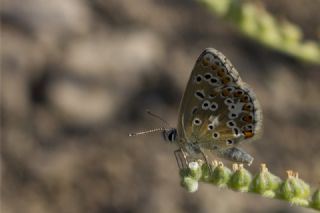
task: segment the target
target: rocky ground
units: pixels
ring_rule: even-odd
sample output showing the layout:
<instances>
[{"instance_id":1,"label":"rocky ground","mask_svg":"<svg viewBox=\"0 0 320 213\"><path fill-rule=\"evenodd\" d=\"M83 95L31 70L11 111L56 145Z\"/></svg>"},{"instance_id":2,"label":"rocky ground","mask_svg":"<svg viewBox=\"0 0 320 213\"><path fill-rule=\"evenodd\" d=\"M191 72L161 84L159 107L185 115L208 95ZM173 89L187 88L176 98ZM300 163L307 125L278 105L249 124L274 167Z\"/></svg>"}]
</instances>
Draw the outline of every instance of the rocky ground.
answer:
<instances>
[{"instance_id":1,"label":"rocky ground","mask_svg":"<svg viewBox=\"0 0 320 213\"><path fill-rule=\"evenodd\" d=\"M315 187L319 184L320 170L320 138L319 134L320 114L320 66L305 64L290 57L268 49L238 33L228 22L214 16L195 1L119 0L57 0L53 1L33 0L2 0L0 14L2 23L1 30L1 154L2 158L1 199L2 213L24 212L28 213L57 212L75 213L86 212L263 212L313 212L309 210L291 206L284 202L266 199L254 195L237 193L202 184L198 192L190 194L180 187L177 167L173 153L176 147L164 143L158 135L129 138L127 134L133 131L159 127L163 124L145 114L145 109L150 109L160 115L175 127L177 119L179 102L195 60L203 49L210 46L222 51L236 66L244 80L251 85L262 105L264 118L264 136L259 140L243 147L256 158L250 171L257 171L260 163L266 163L272 172L284 178L286 169L298 171L301 177ZM306 34L306 38L315 39L319 38L320 3L316 0L276 2L269 0L264 2L269 11L281 18L286 18L298 24Z\"/></svg>"}]
</instances>

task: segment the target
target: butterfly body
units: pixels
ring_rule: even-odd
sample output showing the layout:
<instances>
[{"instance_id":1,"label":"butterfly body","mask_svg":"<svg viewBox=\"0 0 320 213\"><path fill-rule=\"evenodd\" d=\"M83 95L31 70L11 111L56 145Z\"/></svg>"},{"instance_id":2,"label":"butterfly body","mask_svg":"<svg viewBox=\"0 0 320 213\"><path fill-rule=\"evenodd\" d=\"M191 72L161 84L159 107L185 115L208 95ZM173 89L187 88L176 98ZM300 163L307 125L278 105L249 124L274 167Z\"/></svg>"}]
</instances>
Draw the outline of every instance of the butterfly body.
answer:
<instances>
[{"instance_id":1,"label":"butterfly body","mask_svg":"<svg viewBox=\"0 0 320 213\"><path fill-rule=\"evenodd\" d=\"M177 143L185 157L188 156L193 157L200 153L204 156L204 151L209 150L223 157L233 161L244 162L250 164L253 159L250 155L235 147L242 142L251 141L255 139L260 135L262 127L262 116L259 104L254 94L247 84L242 81L237 70L233 66L229 60L220 52L212 48L207 48L201 54L197 60L193 69L180 105L179 115L177 128L164 131L165 139Z\"/></svg>"}]
</instances>

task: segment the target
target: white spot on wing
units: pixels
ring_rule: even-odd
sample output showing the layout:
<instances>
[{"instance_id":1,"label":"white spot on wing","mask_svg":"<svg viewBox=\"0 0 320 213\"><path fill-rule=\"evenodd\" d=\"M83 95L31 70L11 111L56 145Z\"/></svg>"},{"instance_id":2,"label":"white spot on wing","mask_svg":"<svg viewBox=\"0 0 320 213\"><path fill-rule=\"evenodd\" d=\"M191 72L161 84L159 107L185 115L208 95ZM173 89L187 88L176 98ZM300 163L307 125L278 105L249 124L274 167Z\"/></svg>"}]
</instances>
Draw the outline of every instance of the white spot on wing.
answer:
<instances>
[{"instance_id":1,"label":"white spot on wing","mask_svg":"<svg viewBox=\"0 0 320 213\"><path fill-rule=\"evenodd\" d=\"M197 99L202 100L204 99L205 95L205 94L204 90L197 90L194 94Z\"/></svg>"},{"instance_id":2,"label":"white spot on wing","mask_svg":"<svg viewBox=\"0 0 320 213\"><path fill-rule=\"evenodd\" d=\"M218 108L218 104L216 102L212 102L210 106L210 110L212 111L216 111Z\"/></svg>"},{"instance_id":3,"label":"white spot on wing","mask_svg":"<svg viewBox=\"0 0 320 213\"><path fill-rule=\"evenodd\" d=\"M233 99L229 98L226 98L224 101L224 103L228 106L234 103Z\"/></svg>"},{"instance_id":4,"label":"white spot on wing","mask_svg":"<svg viewBox=\"0 0 320 213\"><path fill-rule=\"evenodd\" d=\"M233 136L237 138L241 136L242 135L241 131L238 127L234 127L232 130L233 132Z\"/></svg>"},{"instance_id":5,"label":"white spot on wing","mask_svg":"<svg viewBox=\"0 0 320 213\"><path fill-rule=\"evenodd\" d=\"M210 107L210 102L207 100L205 100L202 104L202 109L204 110L208 110Z\"/></svg>"},{"instance_id":6,"label":"white spot on wing","mask_svg":"<svg viewBox=\"0 0 320 213\"><path fill-rule=\"evenodd\" d=\"M216 77L213 77L208 81L210 85L215 86L220 86L221 84L221 83L220 79Z\"/></svg>"},{"instance_id":7,"label":"white spot on wing","mask_svg":"<svg viewBox=\"0 0 320 213\"><path fill-rule=\"evenodd\" d=\"M215 132L213 133L212 134L212 138L214 139L218 139L220 136L219 132Z\"/></svg>"},{"instance_id":8,"label":"white spot on wing","mask_svg":"<svg viewBox=\"0 0 320 213\"><path fill-rule=\"evenodd\" d=\"M193 124L196 126L200 126L202 124L202 120L196 117L196 118L193 119Z\"/></svg>"},{"instance_id":9,"label":"white spot on wing","mask_svg":"<svg viewBox=\"0 0 320 213\"><path fill-rule=\"evenodd\" d=\"M212 54L208 53L203 56L203 60L209 64L209 65L213 63L213 59L214 59Z\"/></svg>"},{"instance_id":10,"label":"white spot on wing","mask_svg":"<svg viewBox=\"0 0 320 213\"><path fill-rule=\"evenodd\" d=\"M209 121L211 121L211 123L209 125L213 126L212 127L211 131L212 130L213 130L219 125L220 121L219 120L219 116L213 117L215 116L211 116L209 117Z\"/></svg>"}]
</instances>

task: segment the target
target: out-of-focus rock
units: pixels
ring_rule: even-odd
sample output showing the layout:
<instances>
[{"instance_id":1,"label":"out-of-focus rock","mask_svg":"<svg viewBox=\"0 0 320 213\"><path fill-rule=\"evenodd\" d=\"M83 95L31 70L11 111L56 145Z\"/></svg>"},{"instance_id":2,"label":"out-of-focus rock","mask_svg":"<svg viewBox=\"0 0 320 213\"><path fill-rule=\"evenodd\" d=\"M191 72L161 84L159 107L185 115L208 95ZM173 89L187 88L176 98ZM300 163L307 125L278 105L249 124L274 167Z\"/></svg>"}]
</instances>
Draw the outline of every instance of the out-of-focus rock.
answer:
<instances>
[{"instance_id":1,"label":"out-of-focus rock","mask_svg":"<svg viewBox=\"0 0 320 213\"><path fill-rule=\"evenodd\" d=\"M117 107L118 99L112 92L113 91L103 90L103 89L93 85L85 85L76 82L69 79L58 79L50 83L48 90L48 95L49 101L52 105L54 114L55 113L64 123L80 126L84 125L89 126L94 124L98 124L111 117L114 109Z\"/></svg>"},{"instance_id":2,"label":"out-of-focus rock","mask_svg":"<svg viewBox=\"0 0 320 213\"><path fill-rule=\"evenodd\" d=\"M90 24L90 19L88 7L86 7L85 1L71 0L66 1L62 0L49 1L39 0L11 0L9 1L5 1L2 5L1 13L5 16L8 21L15 23L17 23L27 29L38 37L50 38L65 35L72 33L80 34L88 31Z\"/></svg>"},{"instance_id":3,"label":"out-of-focus rock","mask_svg":"<svg viewBox=\"0 0 320 213\"><path fill-rule=\"evenodd\" d=\"M1 32L1 53L0 51L1 59L0 63L2 71L12 73L12 75L19 75L28 79L31 77L38 76L41 72L40 68L47 62L47 55L44 49L39 42L34 39L24 36L17 31L12 29L9 29Z\"/></svg>"},{"instance_id":4,"label":"out-of-focus rock","mask_svg":"<svg viewBox=\"0 0 320 213\"><path fill-rule=\"evenodd\" d=\"M27 115L30 109L30 101L28 97L29 96L28 91L28 86L25 81L24 75L19 75L13 71L13 73L7 72L3 72L1 77L7 80L2 81L1 90L2 88L1 95L1 107L3 107L5 119L7 121L11 120L15 120L16 123L20 119L28 119Z\"/></svg>"},{"instance_id":5,"label":"out-of-focus rock","mask_svg":"<svg viewBox=\"0 0 320 213\"><path fill-rule=\"evenodd\" d=\"M106 33L99 33L92 36L78 39L71 43L66 50L65 61L66 66L74 73L83 77L94 78L106 78L119 81L118 83L134 83L134 80L143 72L148 71L152 72L155 65L162 63L164 52L161 42L157 35L149 31L135 31L131 32L114 33L112 32ZM123 84L124 88L129 85Z\"/></svg>"}]
</instances>

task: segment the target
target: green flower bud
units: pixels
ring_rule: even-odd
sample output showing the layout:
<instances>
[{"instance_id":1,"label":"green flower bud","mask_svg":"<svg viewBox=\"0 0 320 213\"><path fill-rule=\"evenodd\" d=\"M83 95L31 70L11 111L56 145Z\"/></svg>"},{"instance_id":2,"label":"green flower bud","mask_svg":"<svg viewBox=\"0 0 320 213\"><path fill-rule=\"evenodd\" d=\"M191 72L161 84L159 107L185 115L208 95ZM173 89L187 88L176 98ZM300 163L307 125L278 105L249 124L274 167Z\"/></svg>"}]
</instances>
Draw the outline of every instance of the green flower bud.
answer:
<instances>
[{"instance_id":1,"label":"green flower bud","mask_svg":"<svg viewBox=\"0 0 320 213\"><path fill-rule=\"evenodd\" d=\"M218 165L217 161L213 161L215 162L211 162L213 163L209 165L205 163L202 164L201 169L202 172L201 181L208 182L210 181L211 175L212 175L215 168Z\"/></svg>"},{"instance_id":2,"label":"green flower bud","mask_svg":"<svg viewBox=\"0 0 320 213\"><path fill-rule=\"evenodd\" d=\"M257 32L258 31L257 27L256 16L256 9L252 4L244 3L241 9L242 9L241 14L241 18L239 24L239 26L240 30L246 34L254 36Z\"/></svg>"},{"instance_id":3,"label":"green flower bud","mask_svg":"<svg viewBox=\"0 0 320 213\"><path fill-rule=\"evenodd\" d=\"M310 194L310 187L305 182L298 178L298 174L291 171L287 171L288 175L288 178L280 185L278 195L280 198L288 201L294 204L300 205L303 206L307 206L308 204L308 200L307 200Z\"/></svg>"},{"instance_id":4,"label":"green flower bud","mask_svg":"<svg viewBox=\"0 0 320 213\"><path fill-rule=\"evenodd\" d=\"M189 169L189 173L190 177L191 177L196 180L199 180L201 178L202 174L202 169L200 168L202 168L199 164L198 162L190 162L188 165Z\"/></svg>"},{"instance_id":5,"label":"green flower bud","mask_svg":"<svg viewBox=\"0 0 320 213\"><path fill-rule=\"evenodd\" d=\"M259 173L254 177L250 186L250 191L256 193L260 194L263 196L267 197L271 197L271 198L275 196L275 192L278 187L279 187L281 180L280 178L270 173L267 168L265 164L261 164L261 169Z\"/></svg>"},{"instance_id":6,"label":"green flower bud","mask_svg":"<svg viewBox=\"0 0 320 213\"><path fill-rule=\"evenodd\" d=\"M272 47L277 47L280 45L282 45L282 40L283 40L280 35L279 28L279 27L272 16L264 11L257 18L258 25L259 31L259 37L258 39L262 42L271 46Z\"/></svg>"},{"instance_id":7,"label":"green flower bud","mask_svg":"<svg viewBox=\"0 0 320 213\"><path fill-rule=\"evenodd\" d=\"M230 6L231 2L231 1L212 0L201 0L200 2L204 4L204 5L208 7L218 15L220 16L224 16L227 12Z\"/></svg>"},{"instance_id":8,"label":"green flower bud","mask_svg":"<svg viewBox=\"0 0 320 213\"><path fill-rule=\"evenodd\" d=\"M312 208L320 210L320 191L318 188L314 193L312 197L311 206Z\"/></svg>"},{"instance_id":9,"label":"green flower bud","mask_svg":"<svg viewBox=\"0 0 320 213\"><path fill-rule=\"evenodd\" d=\"M302 37L302 33L301 29L297 26L287 21L283 21L285 22L282 22L281 27L280 34L281 32L284 42L285 45L291 45L300 42L300 41Z\"/></svg>"},{"instance_id":10,"label":"green flower bud","mask_svg":"<svg viewBox=\"0 0 320 213\"><path fill-rule=\"evenodd\" d=\"M198 190L198 180L196 180L193 178L189 176L184 176L186 177L182 177L181 182L181 186L185 188L188 192L194 192Z\"/></svg>"},{"instance_id":11,"label":"green flower bud","mask_svg":"<svg viewBox=\"0 0 320 213\"><path fill-rule=\"evenodd\" d=\"M306 41L306 42L300 44L299 48L299 52L296 53L302 58L302 59L317 62L319 63L320 55L320 45L315 42L310 41Z\"/></svg>"},{"instance_id":12,"label":"green flower bud","mask_svg":"<svg viewBox=\"0 0 320 213\"><path fill-rule=\"evenodd\" d=\"M218 186L219 187L226 187L228 182L230 178L231 172L226 166L225 168L222 162L219 162L217 166L215 168L211 177L209 181L214 184Z\"/></svg>"},{"instance_id":13,"label":"green flower bud","mask_svg":"<svg viewBox=\"0 0 320 213\"><path fill-rule=\"evenodd\" d=\"M231 176L229 183L230 188L231 188L234 190L242 192L246 192L249 190L249 186L251 182L252 178L250 173L245 169L243 168L243 164L233 164L233 168L234 172Z\"/></svg>"}]
</instances>

